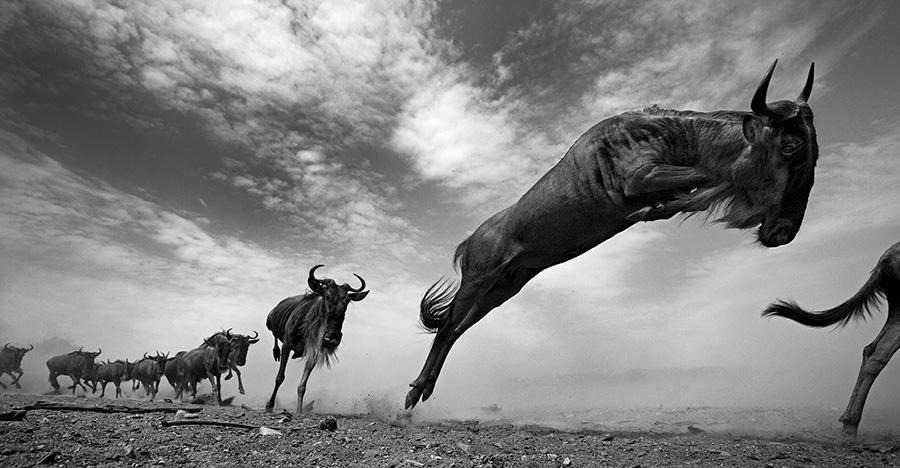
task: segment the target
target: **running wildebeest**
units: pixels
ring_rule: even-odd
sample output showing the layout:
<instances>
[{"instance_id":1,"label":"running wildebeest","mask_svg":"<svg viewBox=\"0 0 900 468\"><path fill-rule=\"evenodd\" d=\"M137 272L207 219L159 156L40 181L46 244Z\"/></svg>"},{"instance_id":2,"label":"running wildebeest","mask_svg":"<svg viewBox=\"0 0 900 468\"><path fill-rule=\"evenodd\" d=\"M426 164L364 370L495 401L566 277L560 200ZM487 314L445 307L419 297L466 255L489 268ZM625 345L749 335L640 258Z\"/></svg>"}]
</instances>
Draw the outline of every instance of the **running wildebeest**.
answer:
<instances>
[{"instance_id":1,"label":"running wildebeest","mask_svg":"<svg viewBox=\"0 0 900 468\"><path fill-rule=\"evenodd\" d=\"M91 387L91 394L96 393L97 385L98 382L97 377L100 365L99 363L95 363L85 371L82 377L83 383Z\"/></svg>"},{"instance_id":2,"label":"running wildebeest","mask_svg":"<svg viewBox=\"0 0 900 468\"><path fill-rule=\"evenodd\" d=\"M362 301L370 291L365 291L366 281L358 275L354 274L361 282L361 286L355 289L347 284L338 285L330 278L319 279L315 277L315 271L324 265L316 265L309 271L308 284L311 292L283 299L267 315L266 326L273 333L275 340L273 355L279 366L272 395L266 406L266 411L272 412L278 390L283 381L288 358L294 359L305 356L306 360L300 383L297 388L297 415L303 412L303 399L308 379L314 367L329 363L330 356L335 352L342 339L342 326L345 316L346 309L350 301ZM283 343L279 350L279 340Z\"/></svg>"},{"instance_id":3,"label":"running wildebeest","mask_svg":"<svg viewBox=\"0 0 900 468\"><path fill-rule=\"evenodd\" d=\"M209 379L213 391L216 395L218 405L222 406L221 389L221 374L229 369L229 356L232 350L233 339L229 329L224 333L218 332L205 339L201 346L187 352L182 356L181 379L177 395L181 396L186 388L190 385L192 395L195 399L197 392L197 384L205 378Z\"/></svg>"},{"instance_id":4,"label":"running wildebeest","mask_svg":"<svg viewBox=\"0 0 900 468\"><path fill-rule=\"evenodd\" d=\"M153 401L158 391L159 383L164 373L164 368L169 354L162 354L157 351L154 356L149 356L146 352L142 359L135 364L132 373L132 378L142 384L151 401Z\"/></svg>"},{"instance_id":5,"label":"running wildebeest","mask_svg":"<svg viewBox=\"0 0 900 468\"><path fill-rule=\"evenodd\" d=\"M80 386L82 390L87 391L85 387L81 382L82 376L93 368L94 360L102 351L100 348L97 353L83 351L83 348L79 348L79 350L50 358L46 364L50 372L49 379L55 393L59 393L59 384L56 376L65 375L71 378L73 383L70 388L74 396L76 386Z\"/></svg>"},{"instance_id":6,"label":"running wildebeest","mask_svg":"<svg viewBox=\"0 0 900 468\"><path fill-rule=\"evenodd\" d=\"M107 361L106 363L101 364L97 372L97 381L101 388L101 398L105 397L105 388L109 382L114 383L116 389L115 398L119 398L122 394L121 387L121 382L130 378L134 365L126 360Z\"/></svg>"},{"instance_id":7,"label":"running wildebeest","mask_svg":"<svg viewBox=\"0 0 900 468\"><path fill-rule=\"evenodd\" d=\"M792 301L779 301L772 304L763 312L763 316L781 316L810 327L845 326L853 319L864 319L871 315L871 309L878 306L884 297L888 301L888 316L884 326L873 342L863 348L863 358L857 381L853 389L848 406L839 420L843 423L843 435L855 439L867 395L876 378L900 346L900 241L892 246L881 256L866 282L856 294L842 304L824 311L808 312Z\"/></svg>"},{"instance_id":8,"label":"running wildebeest","mask_svg":"<svg viewBox=\"0 0 900 468\"><path fill-rule=\"evenodd\" d=\"M21 361L26 353L34 349L33 345L29 345L29 348L11 346L8 342L0 351L0 378L4 374L9 374L13 379L11 383L18 389L22 388L19 381L24 372L21 368ZM0 381L0 386L4 389L9 388Z\"/></svg>"},{"instance_id":9,"label":"running wildebeest","mask_svg":"<svg viewBox=\"0 0 900 468\"><path fill-rule=\"evenodd\" d=\"M768 248L791 243L801 226L814 176L818 150L812 112L807 102L812 89L814 68L811 64L806 83L797 99L766 103L766 93L777 59L764 75L751 100L752 112L732 111L703 112L667 110L656 107L625 113L601 121L581 136L561 160L514 204L491 216L457 247L453 262L462 275L458 288L439 279L426 292L420 304L420 322L425 329L437 334L421 372L412 383L405 404L408 409L429 398L451 347L465 331L520 291L528 281L547 268L575 258L640 221L648 221L704 211L720 214L715 220L730 228L749 229L760 226L756 233L759 243Z\"/></svg>"},{"instance_id":10,"label":"running wildebeest","mask_svg":"<svg viewBox=\"0 0 900 468\"><path fill-rule=\"evenodd\" d=\"M183 372L182 368L183 364L183 355L187 353L187 351L178 351L175 356L169 358L165 364L164 373L168 382L176 392L176 398L180 398L180 392L179 394L181 378Z\"/></svg>"},{"instance_id":11,"label":"running wildebeest","mask_svg":"<svg viewBox=\"0 0 900 468\"><path fill-rule=\"evenodd\" d=\"M240 394L245 394L245 390L242 382L241 373L238 367L245 365L249 346L259 342L258 333L254 330L254 336L235 334L233 336L232 349L228 359L229 368L228 373L223 380L229 380L232 376L232 371L237 375L238 385L238 390Z\"/></svg>"}]
</instances>

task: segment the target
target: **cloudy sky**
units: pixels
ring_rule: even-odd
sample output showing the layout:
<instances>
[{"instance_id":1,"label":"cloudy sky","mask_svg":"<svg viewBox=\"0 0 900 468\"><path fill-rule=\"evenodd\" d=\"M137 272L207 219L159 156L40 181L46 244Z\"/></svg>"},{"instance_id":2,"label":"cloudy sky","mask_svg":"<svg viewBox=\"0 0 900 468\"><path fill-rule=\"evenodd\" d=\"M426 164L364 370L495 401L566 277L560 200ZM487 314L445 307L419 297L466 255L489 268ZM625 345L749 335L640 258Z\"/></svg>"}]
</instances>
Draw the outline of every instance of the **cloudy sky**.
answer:
<instances>
[{"instance_id":1,"label":"cloudy sky","mask_svg":"<svg viewBox=\"0 0 900 468\"><path fill-rule=\"evenodd\" d=\"M365 277L373 293L350 307L337 367L314 374L309 393L325 404L341 404L373 394L400 407L407 385L419 372L432 338L416 329L419 298L430 283L451 271L452 249L490 214L514 202L591 125L613 114L650 105L691 110L747 109L756 83L773 59L780 58L769 99L796 97L812 60L817 72L812 98L821 154L806 219L795 242L770 251L754 244L752 235L691 219L640 224L575 260L540 273L517 297L496 310L459 341L446 364L431 407L500 403L641 405L678 404L843 406L855 379L861 348L876 335L884 317L834 333L758 317L768 301L789 296L814 309L835 305L856 291L881 253L900 238L900 189L896 171L900 148L899 7L891 2L689 2L389 1L22 1L0 2L0 339L24 344L56 336L102 350L105 357L136 356L146 351L189 349L220 327L265 333L249 357L250 393L259 398L268 392L275 371L264 316L281 298L303 292L309 266L324 262L323 274L350 283L354 272ZM895 364L887 368L870 396L872 407L892 405L900 376ZM700 373L710 380L709 392L686 392L682 380L651 376ZM625 392L612 388L636 373L650 379ZM281 400L289 405L298 369L292 369Z\"/></svg>"}]
</instances>

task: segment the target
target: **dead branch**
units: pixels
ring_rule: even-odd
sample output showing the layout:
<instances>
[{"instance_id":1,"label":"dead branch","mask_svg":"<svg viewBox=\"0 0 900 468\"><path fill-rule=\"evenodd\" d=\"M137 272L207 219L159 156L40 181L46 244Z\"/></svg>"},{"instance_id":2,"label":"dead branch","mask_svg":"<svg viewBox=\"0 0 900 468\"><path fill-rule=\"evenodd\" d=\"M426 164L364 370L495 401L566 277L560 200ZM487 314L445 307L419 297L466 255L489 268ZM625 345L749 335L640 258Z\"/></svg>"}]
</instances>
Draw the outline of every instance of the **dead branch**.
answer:
<instances>
[{"instance_id":1,"label":"dead branch","mask_svg":"<svg viewBox=\"0 0 900 468\"><path fill-rule=\"evenodd\" d=\"M162 421L162 426L165 427L187 425L207 425L218 426L233 427L247 429L258 429L262 426L249 425L247 424L210 420L184 420L166 421Z\"/></svg>"},{"instance_id":2,"label":"dead branch","mask_svg":"<svg viewBox=\"0 0 900 468\"><path fill-rule=\"evenodd\" d=\"M88 406L69 405L39 401L34 404L15 409L18 410L44 410L67 411L97 412L102 413L130 413L134 414L151 413L174 413L180 410L191 413L201 412L202 408L183 407L137 408L118 405Z\"/></svg>"}]
</instances>

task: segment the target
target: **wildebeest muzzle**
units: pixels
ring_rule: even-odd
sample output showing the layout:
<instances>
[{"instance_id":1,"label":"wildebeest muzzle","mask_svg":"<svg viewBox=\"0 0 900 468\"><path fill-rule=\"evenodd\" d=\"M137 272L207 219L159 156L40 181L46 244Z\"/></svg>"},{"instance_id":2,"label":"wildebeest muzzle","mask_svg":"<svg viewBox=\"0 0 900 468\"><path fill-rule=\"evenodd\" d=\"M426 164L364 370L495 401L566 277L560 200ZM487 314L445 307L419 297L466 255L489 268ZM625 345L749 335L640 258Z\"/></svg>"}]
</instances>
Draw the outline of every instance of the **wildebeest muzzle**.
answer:
<instances>
[{"instance_id":1,"label":"wildebeest muzzle","mask_svg":"<svg viewBox=\"0 0 900 468\"><path fill-rule=\"evenodd\" d=\"M342 332L339 331L335 332L329 331L324 334L323 341L323 345L327 347L335 347L339 345L341 341L342 337Z\"/></svg>"}]
</instances>

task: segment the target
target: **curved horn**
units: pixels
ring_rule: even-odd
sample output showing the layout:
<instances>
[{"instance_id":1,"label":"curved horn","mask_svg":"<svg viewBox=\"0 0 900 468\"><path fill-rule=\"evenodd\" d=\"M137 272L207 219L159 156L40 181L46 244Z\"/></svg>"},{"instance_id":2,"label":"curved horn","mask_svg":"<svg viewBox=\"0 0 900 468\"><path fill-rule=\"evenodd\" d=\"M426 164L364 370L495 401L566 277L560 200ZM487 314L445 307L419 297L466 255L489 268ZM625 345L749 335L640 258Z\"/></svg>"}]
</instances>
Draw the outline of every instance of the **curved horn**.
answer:
<instances>
[{"instance_id":1,"label":"curved horn","mask_svg":"<svg viewBox=\"0 0 900 468\"><path fill-rule=\"evenodd\" d=\"M83 350L83 346L79 348L78 352L82 352Z\"/></svg>"},{"instance_id":2,"label":"curved horn","mask_svg":"<svg viewBox=\"0 0 900 468\"><path fill-rule=\"evenodd\" d=\"M34 348L33 344L29 344L29 348L28 351L33 350Z\"/></svg>"},{"instance_id":3,"label":"curved horn","mask_svg":"<svg viewBox=\"0 0 900 468\"><path fill-rule=\"evenodd\" d=\"M98 350L97 355L101 354L102 352L102 348L99 348L98 346Z\"/></svg>"},{"instance_id":4,"label":"curved horn","mask_svg":"<svg viewBox=\"0 0 900 468\"><path fill-rule=\"evenodd\" d=\"M778 62L777 58L769 68L756 90L751 102L751 110L757 114L769 116L776 116L767 105L766 97L767 91L774 69Z\"/></svg>"},{"instance_id":5,"label":"curved horn","mask_svg":"<svg viewBox=\"0 0 900 468\"><path fill-rule=\"evenodd\" d=\"M143 356L143 359L151 359L147 356L149 355L145 352Z\"/></svg>"},{"instance_id":6,"label":"curved horn","mask_svg":"<svg viewBox=\"0 0 900 468\"><path fill-rule=\"evenodd\" d=\"M800 94L797 99L797 101L802 102L807 102L811 93L812 88L814 79L814 62L812 62L809 70L807 80Z\"/></svg>"},{"instance_id":7,"label":"curved horn","mask_svg":"<svg viewBox=\"0 0 900 468\"><path fill-rule=\"evenodd\" d=\"M7 343L4 345L4 349L5 349L9 348L10 344L11 343Z\"/></svg>"},{"instance_id":8,"label":"curved horn","mask_svg":"<svg viewBox=\"0 0 900 468\"><path fill-rule=\"evenodd\" d=\"M248 337L252 340L257 339L258 337L258 332L255 330L253 330L254 336L250 337Z\"/></svg>"},{"instance_id":9,"label":"curved horn","mask_svg":"<svg viewBox=\"0 0 900 468\"><path fill-rule=\"evenodd\" d=\"M232 338L232 336L230 332L232 328L230 328L226 330L225 335L227 339L231 340Z\"/></svg>"},{"instance_id":10,"label":"curved horn","mask_svg":"<svg viewBox=\"0 0 900 468\"><path fill-rule=\"evenodd\" d=\"M311 268L309 272L308 283L311 290L318 293L321 289L321 285L320 281L315 276L315 271L325 265L319 264Z\"/></svg>"},{"instance_id":11,"label":"curved horn","mask_svg":"<svg viewBox=\"0 0 900 468\"><path fill-rule=\"evenodd\" d=\"M353 292L360 292L364 290L366 285L366 283L364 279L360 276L359 275L354 273L354 277L355 276L359 279L361 283L360 287L355 289L351 287L348 286L349 290Z\"/></svg>"}]
</instances>

